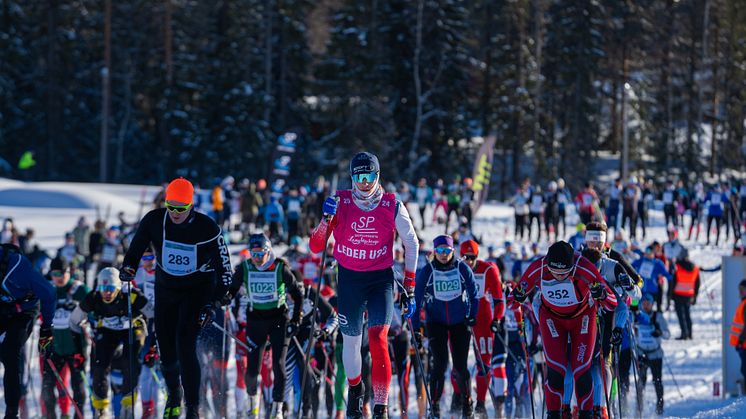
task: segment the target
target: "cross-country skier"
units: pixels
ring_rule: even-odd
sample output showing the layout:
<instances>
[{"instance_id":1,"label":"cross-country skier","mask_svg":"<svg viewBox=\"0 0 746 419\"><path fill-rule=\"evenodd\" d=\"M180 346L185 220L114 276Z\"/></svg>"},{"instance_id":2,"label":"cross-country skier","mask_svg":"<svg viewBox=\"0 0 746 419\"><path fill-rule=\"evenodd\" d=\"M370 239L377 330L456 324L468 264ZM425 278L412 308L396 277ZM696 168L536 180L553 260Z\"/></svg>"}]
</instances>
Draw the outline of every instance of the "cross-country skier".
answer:
<instances>
[{"instance_id":1,"label":"cross-country skier","mask_svg":"<svg viewBox=\"0 0 746 419\"><path fill-rule=\"evenodd\" d=\"M139 353L145 333L145 321L141 311L147 305L147 300L139 289L132 287L129 292L123 292L119 271L115 268L108 267L99 272L96 279L97 289L88 293L82 303L76 307L70 318L70 328L73 333L82 333L81 324L90 316L96 321L91 325L94 330L94 355L91 361L91 369L93 377L91 397L95 418L108 417L110 404L109 393L109 377L112 367L112 361L118 346L123 345L123 354ZM134 408L135 390L140 371L135 365L135 371L130 371L130 362L124 362L122 372L123 379L122 390L123 398L121 402L122 410L121 417L130 417ZM135 338L130 348L128 333L130 328L134 329ZM129 297L132 311L132 323L130 320L128 310L128 299Z\"/></svg>"},{"instance_id":2,"label":"cross-country skier","mask_svg":"<svg viewBox=\"0 0 746 419\"><path fill-rule=\"evenodd\" d=\"M213 306L229 304L231 297L226 293L232 281L230 256L221 231L217 224L206 215L195 211L193 207L194 189L191 183L182 177L172 181L165 190L165 208L152 210L141 220L124 259L122 270L124 280L133 280L145 249L152 245L155 251L157 263L155 293L155 328L161 359L161 368L169 392L164 417L180 417L183 395L186 405L186 415L188 419L197 418L199 409L201 374L196 348L197 337L200 329L210 323Z\"/></svg>"},{"instance_id":3,"label":"cross-country skier","mask_svg":"<svg viewBox=\"0 0 746 419\"><path fill-rule=\"evenodd\" d=\"M289 340L299 332L303 297L303 286L300 278L296 277L286 261L275 256L269 239L263 234L254 234L249 237L249 247L251 254L251 259L238 266L234 275L234 282L242 284L237 296L238 304L244 295L248 297L246 313L246 339L258 346L248 354L246 381L249 400L249 418L257 418L259 411L258 379L262 358L267 340L271 343L274 386L272 393L272 403L270 418L282 418L282 410L286 381L285 361ZM298 303L293 305L293 312L288 319L288 296Z\"/></svg>"},{"instance_id":4,"label":"cross-country skier","mask_svg":"<svg viewBox=\"0 0 746 419\"><path fill-rule=\"evenodd\" d=\"M7 243L0 245L0 335L6 334L0 346L0 358L5 369L3 380L5 408L5 419L14 419L18 417L22 390L21 381L24 359L24 346L31 332L41 304L42 321L38 346L40 354L45 355L54 339L52 326L56 307L56 294L54 286L35 270L29 260L21 254L17 247Z\"/></svg>"},{"instance_id":5,"label":"cross-country skier","mask_svg":"<svg viewBox=\"0 0 746 419\"><path fill-rule=\"evenodd\" d=\"M567 367L569 363L575 382L575 390L581 418L590 418L593 401L592 379L589 371L592 362L596 338L596 321L597 309L599 305L609 311L613 311L617 304L615 295L605 282L596 268L589 260L574 252L572 247L566 242L560 241L550 246L547 255L533 262L522 276L518 287L510 294L517 303L525 301L531 291L538 286L541 294L541 304L539 308L539 325L548 372L545 387L546 404L549 418L559 418L561 413L563 380L565 375L570 373ZM567 352L568 336L571 344L571 352Z\"/></svg>"},{"instance_id":6,"label":"cross-country skier","mask_svg":"<svg viewBox=\"0 0 746 419\"><path fill-rule=\"evenodd\" d=\"M656 412L659 416L663 413L664 401L664 395L662 379L662 366L664 353L661 344L661 340L670 338L670 333L666 321L662 313L653 311L653 303L654 297L650 294L644 294L641 303L641 309L635 316L635 331L637 350L639 354L640 376L641 383L644 386L647 379L647 369L650 368L652 373L656 394Z\"/></svg>"},{"instance_id":7,"label":"cross-country skier","mask_svg":"<svg viewBox=\"0 0 746 419\"><path fill-rule=\"evenodd\" d=\"M468 265L454 258L453 240L450 236L440 235L433 240L435 259L417 275L415 295L417 310L412 321L414 330L418 329L420 321L419 309L424 309L426 316L426 328L432 360L430 375L430 394L433 405L433 414L439 418L439 402L443 392L449 352L452 358L459 389L470 389L470 376L467 366L467 362L471 338L470 328L476 325L479 306L474 275ZM463 417L472 417L473 407L470 391L463 391L461 402Z\"/></svg>"},{"instance_id":8,"label":"cross-country skier","mask_svg":"<svg viewBox=\"0 0 746 419\"><path fill-rule=\"evenodd\" d=\"M390 193L385 193L380 184L380 167L377 156L363 151L354 156L350 162L350 173L353 185L352 190L338 191L336 196L339 200L331 197L327 198L323 206L325 216L333 216L329 222L325 217L314 231L310 241L312 253L322 251L330 234L334 234L335 242L333 255L338 263L338 303L340 327L344 339L343 360L349 387L347 413L349 417L358 418L362 415L363 386L361 382L361 356L363 311L368 310L370 353L372 360L372 383L375 403L373 414L375 418L388 418L388 394L391 377L391 371L387 335L393 312L393 250L395 234L399 234L405 249L404 287L410 298L405 308L408 313L413 311L415 269L417 265L418 241L406 207Z\"/></svg>"},{"instance_id":9,"label":"cross-country skier","mask_svg":"<svg viewBox=\"0 0 746 419\"><path fill-rule=\"evenodd\" d=\"M70 329L70 317L73 311L84 299L89 292L88 287L82 282L71 277L71 265L60 258L54 258L50 264L49 276L56 288L57 306L53 321L54 339L48 359L53 363L57 371L61 372L66 366L69 370L74 402L82 413L86 399L86 388L84 380L86 361L86 344L84 336L79 333L73 333ZM42 367L43 374L42 383L42 396L46 417L55 418L55 399L59 397L60 409L63 415L69 414L70 401L58 382L52 370L45 360ZM55 388L58 388L58 396L55 396Z\"/></svg>"}]
</instances>

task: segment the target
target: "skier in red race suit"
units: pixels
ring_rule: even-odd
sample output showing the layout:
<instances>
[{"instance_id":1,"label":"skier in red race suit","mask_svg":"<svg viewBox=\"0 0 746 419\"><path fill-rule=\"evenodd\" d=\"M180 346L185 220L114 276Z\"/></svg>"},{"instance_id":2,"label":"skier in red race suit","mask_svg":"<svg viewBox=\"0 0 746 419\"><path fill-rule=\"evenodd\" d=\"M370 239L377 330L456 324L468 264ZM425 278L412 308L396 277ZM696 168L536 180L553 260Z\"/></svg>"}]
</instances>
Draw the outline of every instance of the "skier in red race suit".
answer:
<instances>
[{"instance_id":1,"label":"skier in red race suit","mask_svg":"<svg viewBox=\"0 0 746 419\"><path fill-rule=\"evenodd\" d=\"M539 325L547 367L547 380L544 387L548 419L561 418L564 374L573 374L576 385L575 390L580 413L579 418L591 418L593 403L593 391L590 370L596 339L596 320L598 304L608 311L613 311L617 304L615 296L593 264L574 250L568 242L560 241L550 246L546 256L532 262L522 276L518 286L510 295L517 302L523 302L537 286L540 292ZM568 355L568 336L571 350ZM569 363L571 370L566 369Z\"/></svg>"},{"instance_id":2,"label":"skier in red race suit","mask_svg":"<svg viewBox=\"0 0 746 419\"><path fill-rule=\"evenodd\" d=\"M502 283L498 267L493 263L478 259L479 248L477 243L473 240L467 240L460 245L460 253L465 263L473 270L477 287L477 296L479 303L479 308L477 313L476 324L473 331L479 349L483 364L489 369L491 362L494 334L491 328L492 324L501 321L505 312ZM475 413L486 417L485 401L490 379L489 374L484 374L477 368L476 386L477 402ZM501 411L507 384L506 372L504 367L495 371L497 402L501 405L495 407L496 411Z\"/></svg>"},{"instance_id":3,"label":"skier in red race suit","mask_svg":"<svg viewBox=\"0 0 746 419\"><path fill-rule=\"evenodd\" d=\"M387 408L391 371L387 334L392 320L394 306L393 299L394 273L392 268L394 263L393 252L395 234L399 234L405 249L404 286L407 296L403 304L403 315L411 316L416 305L414 299L415 274L418 254L418 240L406 207L391 193L384 192L379 179L380 167L377 157L365 151L354 156L349 164L353 189L337 191L336 199L328 197L323 205L324 218L312 234L310 241L310 250L315 253L321 252L326 246L327 239L333 230L335 241L333 256L338 261L338 308L340 329L344 342L342 359L349 386L347 409L347 418L362 418L364 389L361 379L362 367L361 351L364 311L368 314L368 333L372 366L371 377L374 399L373 418L389 418Z\"/></svg>"}]
</instances>

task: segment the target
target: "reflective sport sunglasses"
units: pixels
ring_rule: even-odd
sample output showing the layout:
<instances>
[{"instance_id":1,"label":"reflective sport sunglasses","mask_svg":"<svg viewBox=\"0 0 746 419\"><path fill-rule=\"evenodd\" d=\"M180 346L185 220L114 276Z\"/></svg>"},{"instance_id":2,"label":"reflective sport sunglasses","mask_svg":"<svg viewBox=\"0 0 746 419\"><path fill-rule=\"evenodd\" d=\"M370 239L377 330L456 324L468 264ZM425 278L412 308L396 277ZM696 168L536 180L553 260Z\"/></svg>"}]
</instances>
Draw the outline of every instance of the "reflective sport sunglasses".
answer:
<instances>
[{"instance_id":1,"label":"reflective sport sunglasses","mask_svg":"<svg viewBox=\"0 0 746 419\"><path fill-rule=\"evenodd\" d=\"M477 260L477 256L475 255L465 255L464 254L463 259L470 261L474 261Z\"/></svg>"},{"instance_id":2,"label":"reflective sport sunglasses","mask_svg":"<svg viewBox=\"0 0 746 419\"><path fill-rule=\"evenodd\" d=\"M265 250L261 251L250 251L251 257L256 258L264 257L267 253L268 252Z\"/></svg>"},{"instance_id":3,"label":"reflective sport sunglasses","mask_svg":"<svg viewBox=\"0 0 746 419\"><path fill-rule=\"evenodd\" d=\"M571 272L571 267L570 269L562 270L558 270L550 268L548 268L550 272L555 278L560 279L564 279L568 277Z\"/></svg>"},{"instance_id":4,"label":"reflective sport sunglasses","mask_svg":"<svg viewBox=\"0 0 746 419\"><path fill-rule=\"evenodd\" d=\"M177 214L183 213L189 210L192 205L193 204L189 204L182 206L178 206L167 204L165 204L166 209L170 212L175 213L179 213Z\"/></svg>"},{"instance_id":5,"label":"reflective sport sunglasses","mask_svg":"<svg viewBox=\"0 0 746 419\"><path fill-rule=\"evenodd\" d=\"M155 259L155 255L145 255L147 256L142 256L141 260L146 261L151 261Z\"/></svg>"},{"instance_id":6,"label":"reflective sport sunglasses","mask_svg":"<svg viewBox=\"0 0 746 419\"><path fill-rule=\"evenodd\" d=\"M99 285L98 289L99 289L100 292L109 292L113 293L113 292L117 291L117 287L114 285Z\"/></svg>"},{"instance_id":7,"label":"reflective sport sunglasses","mask_svg":"<svg viewBox=\"0 0 746 419\"><path fill-rule=\"evenodd\" d=\"M364 173L356 174L352 175L353 182L360 183L366 182L371 183L375 182L378 176L378 173L374 173L370 172L372 173Z\"/></svg>"},{"instance_id":8,"label":"reflective sport sunglasses","mask_svg":"<svg viewBox=\"0 0 746 419\"><path fill-rule=\"evenodd\" d=\"M454 249L450 247L438 247L434 249L435 253L443 255L448 254L450 254Z\"/></svg>"},{"instance_id":9,"label":"reflective sport sunglasses","mask_svg":"<svg viewBox=\"0 0 746 419\"><path fill-rule=\"evenodd\" d=\"M64 272L61 270L54 270L50 271L50 276L54 277L58 277L63 276Z\"/></svg>"}]
</instances>

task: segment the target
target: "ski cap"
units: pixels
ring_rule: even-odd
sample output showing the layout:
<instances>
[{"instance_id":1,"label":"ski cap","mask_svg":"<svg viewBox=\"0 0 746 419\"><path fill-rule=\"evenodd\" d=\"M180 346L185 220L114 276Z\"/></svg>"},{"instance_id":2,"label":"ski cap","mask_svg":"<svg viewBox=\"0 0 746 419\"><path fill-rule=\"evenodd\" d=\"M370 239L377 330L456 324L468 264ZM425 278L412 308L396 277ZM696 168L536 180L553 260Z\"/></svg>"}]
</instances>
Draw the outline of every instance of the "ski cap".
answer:
<instances>
[{"instance_id":1,"label":"ski cap","mask_svg":"<svg viewBox=\"0 0 746 419\"><path fill-rule=\"evenodd\" d=\"M193 202L194 188L191 182L181 177L170 182L166 189L165 198L166 201L172 201L181 202L185 204L190 204Z\"/></svg>"},{"instance_id":2,"label":"ski cap","mask_svg":"<svg viewBox=\"0 0 746 419\"><path fill-rule=\"evenodd\" d=\"M641 297L640 302L648 301L650 302L654 302L654 296L650 293L646 293Z\"/></svg>"},{"instance_id":3,"label":"ski cap","mask_svg":"<svg viewBox=\"0 0 746 419\"><path fill-rule=\"evenodd\" d=\"M473 240L467 240L460 245L460 253L461 255L470 254L478 255L479 251L479 248L477 243Z\"/></svg>"},{"instance_id":4,"label":"ski cap","mask_svg":"<svg viewBox=\"0 0 746 419\"><path fill-rule=\"evenodd\" d=\"M549 268L558 271L564 271L568 270L572 267L574 255L574 251L571 245L564 241L558 241L550 246L547 252L546 260Z\"/></svg>"},{"instance_id":5,"label":"ski cap","mask_svg":"<svg viewBox=\"0 0 746 419\"><path fill-rule=\"evenodd\" d=\"M120 273L118 269L111 267L107 267L100 271L97 276L98 287L101 291L108 287L113 287L117 290L120 290L122 287L122 283L120 279Z\"/></svg>"},{"instance_id":6,"label":"ski cap","mask_svg":"<svg viewBox=\"0 0 746 419\"><path fill-rule=\"evenodd\" d=\"M350 170L350 176L363 173L380 173L380 165L377 157L369 152L360 152L351 159L349 168Z\"/></svg>"},{"instance_id":7,"label":"ski cap","mask_svg":"<svg viewBox=\"0 0 746 419\"><path fill-rule=\"evenodd\" d=\"M433 244L435 248L441 245L446 245L451 248L455 247L454 246L453 238L451 236L447 235L439 235L433 240Z\"/></svg>"},{"instance_id":8,"label":"ski cap","mask_svg":"<svg viewBox=\"0 0 746 419\"><path fill-rule=\"evenodd\" d=\"M262 249L271 249L271 243L265 235L261 233L256 234L252 234L249 238L248 245L249 243L249 249L261 248Z\"/></svg>"}]
</instances>

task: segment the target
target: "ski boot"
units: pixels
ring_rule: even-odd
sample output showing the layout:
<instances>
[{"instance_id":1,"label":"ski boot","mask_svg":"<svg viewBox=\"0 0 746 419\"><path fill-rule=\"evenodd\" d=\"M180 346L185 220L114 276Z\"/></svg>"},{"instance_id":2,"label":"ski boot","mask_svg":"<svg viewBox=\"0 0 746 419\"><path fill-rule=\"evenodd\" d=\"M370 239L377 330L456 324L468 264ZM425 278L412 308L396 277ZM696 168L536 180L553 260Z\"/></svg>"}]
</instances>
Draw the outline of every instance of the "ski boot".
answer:
<instances>
[{"instance_id":1,"label":"ski boot","mask_svg":"<svg viewBox=\"0 0 746 419\"><path fill-rule=\"evenodd\" d=\"M474 418L473 404L472 400L467 396L463 396L462 403L462 417L468 419Z\"/></svg>"},{"instance_id":2,"label":"ski boot","mask_svg":"<svg viewBox=\"0 0 746 419\"><path fill-rule=\"evenodd\" d=\"M656 405L656 414L658 415L662 415L663 413L664 403L663 399L658 399Z\"/></svg>"},{"instance_id":3,"label":"ski boot","mask_svg":"<svg viewBox=\"0 0 746 419\"><path fill-rule=\"evenodd\" d=\"M505 397L506 396L497 396L496 399L497 404L495 407L495 417L499 419L503 418L504 417Z\"/></svg>"},{"instance_id":4,"label":"ski boot","mask_svg":"<svg viewBox=\"0 0 746 419\"><path fill-rule=\"evenodd\" d=\"M549 419L560 419L562 418L560 410L549 410L548 409L546 418Z\"/></svg>"},{"instance_id":5,"label":"ski boot","mask_svg":"<svg viewBox=\"0 0 746 419\"><path fill-rule=\"evenodd\" d=\"M107 398L101 399L92 394L91 402L93 409L94 415L94 419L108 419L112 416L109 410L110 400Z\"/></svg>"},{"instance_id":6,"label":"ski boot","mask_svg":"<svg viewBox=\"0 0 746 419\"><path fill-rule=\"evenodd\" d=\"M353 386L349 386L348 395L347 413L346 414L348 419L363 419L364 391L364 386L361 380L361 382Z\"/></svg>"},{"instance_id":7,"label":"ski boot","mask_svg":"<svg viewBox=\"0 0 746 419\"><path fill-rule=\"evenodd\" d=\"M283 413L282 402L276 402L276 401L272 403L270 411L269 419L283 419Z\"/></svg>"},{"instance_id":8,"label":"ski boot","mask_svg":"<svg viewBox=\"0 0 746 419\"><path fill-rule=\"evenodd\" d=\"M484 401L478 401L474 410L474 414L475 418L484 419L488 417Z\"/></svg>"},{"instance_id":9,"label":"ski boot","mask_svg":"<svg viewBox=\"0 0 746 419\"><path fill-rule=\"evenodd\" d=\"M373 414L372 418L375 419L387 419L389 418L388 413L388 406L386 405L375 405L373 409Z\"/></svg>"},{"instance_id":10,"label":"ski boot","mask_svg":"<svg viewBox=\"0 0 746 419\"><path fill-rule=\"evenodd\" d=\"M592 419L593 415L593 411L591 410L581 410L580 409L578 418L581 419Z\"/></svg>"},{"instance_id":11,"label":"ski boot","mask_svg":"<svg viewBox=\"0 0 746 419\"><path fill-rule=\"evenodd\" d=\"M248 415L248 419L257 419L259 416L259 412L261 403L259 394L249 395L249 407L247 417Z\"/></svg>"},{"instance_id":12,"label":"ski boot","mask_svg":"<svg viewBox=\"0 0 746 419\"><path fill-rule=\"evenodd\" d=\"M592 418L595 419L609 419L608 414L606 407L596 406L594 406L592 412Z\"/></svg>"},{"instance_id":13,"label":"ski boot","mask_svg":"<svg viewBox=\"0 0 746 419\"><path fill-rule=\"evenodd\" d=\"M164 410L163 417L165 419L176 418L180 418L181 410L181 399L177 400L172 400L169 398L166 403Z\"/></svg>"}]
</instances>

